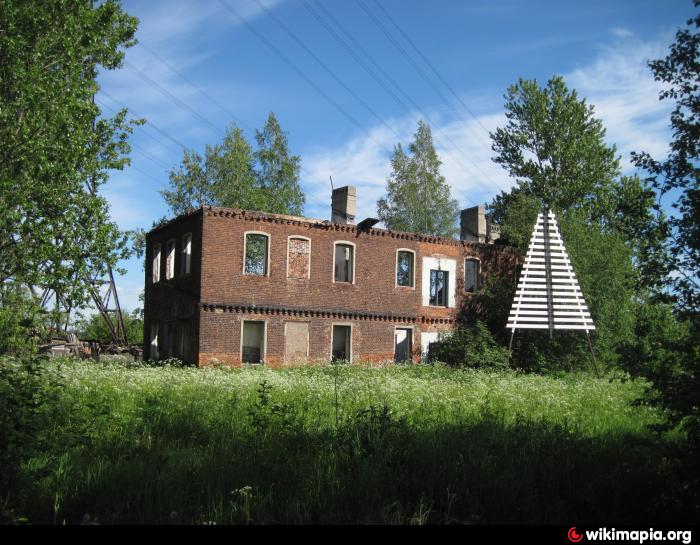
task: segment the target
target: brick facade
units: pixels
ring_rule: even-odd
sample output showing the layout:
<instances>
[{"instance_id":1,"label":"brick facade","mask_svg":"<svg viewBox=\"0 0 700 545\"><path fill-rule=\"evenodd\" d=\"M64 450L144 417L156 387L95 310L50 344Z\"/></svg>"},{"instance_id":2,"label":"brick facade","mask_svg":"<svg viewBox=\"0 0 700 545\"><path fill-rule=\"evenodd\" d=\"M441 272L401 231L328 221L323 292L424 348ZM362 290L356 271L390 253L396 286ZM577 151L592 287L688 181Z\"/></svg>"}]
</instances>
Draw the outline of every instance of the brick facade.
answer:
<instances>
[{"instance_id":1,"label":"brick facade","mask_svg":"<svg viewBox=\"0 0 700 545\"><path fill-rule=\"evenodd\" d=\"M509 246L450 239L301 218L208 206L152 230L147 234L144 356L150 358L173 356L204 366L216 361L235 366L243 364L243 322L262 322L265 326L247 325L249 339L264 335L258 346L265 365L277 366L304 361L330 361L334 326L351 326L350 354L353 361L377 362L395 359L398 339L409 338L414 361L419 359L429 340L435 340L438 333L451 330L472 294L464 292L464 259L478 259L481 280L490 272L512 276L517 255ZM265 274L245 274L245 254L246 234L266 235L267 257ZM432 306L427 302L429 269L449 270L447 292L452 306ZM397 251L413 251L413 287L397 286ZM353 282L336 282L334 272L337 243L349 246L338 251L342 259L352 255ZM191 266L188 275L183 273L182 241L190 234L192 238ZM174 278L166 279L168 242L175 240ZM160 280L153 282L154 253L157 245L161 247ZM337 343L345 332L336 328Z\"/></svg>"}]
</instances>

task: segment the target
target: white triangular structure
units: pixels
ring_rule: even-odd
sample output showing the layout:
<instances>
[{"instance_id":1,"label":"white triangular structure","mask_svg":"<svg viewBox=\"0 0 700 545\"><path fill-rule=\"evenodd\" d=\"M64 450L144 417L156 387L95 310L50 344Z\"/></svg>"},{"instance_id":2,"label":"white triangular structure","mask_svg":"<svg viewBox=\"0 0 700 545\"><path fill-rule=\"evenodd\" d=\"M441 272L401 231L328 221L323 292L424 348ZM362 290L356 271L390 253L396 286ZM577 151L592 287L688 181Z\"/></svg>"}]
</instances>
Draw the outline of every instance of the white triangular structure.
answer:
<instances>
[{"instance_id":1,"label":"white triangular structure","mask_svg":"<svg viewBox=\"0 0 700 545\"><path fill-rule=\"evenodd\" d=\"M506 327L513 330L520 329L548 329L550 333L554 330L585 330L586 334L595 329L594 325L560 234L554 213L550 211L539 214L532 236ZM545 224L545 214L548 218Z\"/></svg>"}]
</instances>

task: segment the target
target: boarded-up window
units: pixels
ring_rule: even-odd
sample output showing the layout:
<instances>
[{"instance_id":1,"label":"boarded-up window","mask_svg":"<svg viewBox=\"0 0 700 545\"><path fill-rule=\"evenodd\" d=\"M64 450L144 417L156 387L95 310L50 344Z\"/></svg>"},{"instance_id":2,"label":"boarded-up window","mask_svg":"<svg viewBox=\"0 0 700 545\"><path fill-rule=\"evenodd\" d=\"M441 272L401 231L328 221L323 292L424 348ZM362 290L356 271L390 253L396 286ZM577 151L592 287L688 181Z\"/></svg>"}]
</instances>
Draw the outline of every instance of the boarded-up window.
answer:
<instances>
[{"instance_id":1,"label":"boarded-up window","mask_svg":"<svg viewBox=\"0 0 700 545\"><path fill-rule=\"evenodd\" d=\"M475 259L466 259L465 262L465 278L464 291L472 293L478 291L479 287L479 261Z\"/></svg>"},{"instance_id":2,"label":"boarded-up window","mask_svg":"<svg viewBox=\"0 0 700 545\"><path fill-rule=\"evenodd\" d=\"M334 276L335 282L342 282L353 283L353 264L354 258L353 254L354 250L353 246L345 244L337 244L335 247L335 269Z\"/></svg>"},{"instance_id":3,"label":"boarded-up window","mask_svg":"<svg viewBox=\"0 0 700 545\"><path fill-rule=\"evenodd\" d=\"M308 278L310 267L310 241L302 238L290 238L288 245L288 276L291 278Z\"/></svg>"},{"instance_id":4,"label":"boarded-up window","mask_svg":"<svg viewBox=\"0 0 700 545\"><path fill-rule=\"evenodd\" d=\"M175 275L175 240L171 240L167 242L166 257L166 279L172 279Z\"/></svg>"},{"instance_id":5,"label":"boarded-up window","mask_svg":"<svg viewBox=\"0 0 700 545\"><path fill-rule=\"evenodd\" d=\"M268 236L263 234L246 234L245 261L245 274L267 276L268 254Z\"/></svg>"},{"instance_id":6,"label":"boarded-up window","mask_svg":"<svg viewBox=\"0 0 700 545\"><path fill-rule=\"evenodd\" d=\"M308 358L309 336L309 324L305 322L287 322L285 325L285 362L295 362L302 361Z\"/></svg>"},{"instance_id":7,"label":"boarded-up window","mask_svg":"<svg viewBox=\"0 0 700 545\"><path fill-rule=\"evenodd\" d=\"M262 363L264 357L265 323L256 321L244 321L243 326L242 353L242 359L243 363Z\"/></svg>"},{"instance_id":8,"label":"boarded-up window","mask_svg":"<svg viewBox=\"0 0 700 545\"><path fill-rule=\"evenodd\" d=\"M160 275L161 253L161 244L156 244L153 251L152 270L152 282L156 283L160 281Z\"/></svg>"}]
</instances>

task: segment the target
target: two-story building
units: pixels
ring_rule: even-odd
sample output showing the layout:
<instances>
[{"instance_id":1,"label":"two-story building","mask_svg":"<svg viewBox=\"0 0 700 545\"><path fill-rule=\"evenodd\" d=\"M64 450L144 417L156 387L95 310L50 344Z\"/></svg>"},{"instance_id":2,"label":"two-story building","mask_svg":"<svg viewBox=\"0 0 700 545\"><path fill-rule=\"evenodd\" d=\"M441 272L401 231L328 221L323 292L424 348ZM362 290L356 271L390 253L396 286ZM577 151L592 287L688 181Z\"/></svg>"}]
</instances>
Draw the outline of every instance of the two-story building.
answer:
<instances>
[{"instance_id":1,"label":"two-story building","mask_svg":"<svg viewBox=\"0 0 700 545\"><path fill-rule=\"evenodd\" d=\"M333 192L331 221L216 207L204 207L151 230L147 235L144 358L176 357L203 367L216 361L229 365L256 364L277 365L338 359L353 361L416 361L443 332L453 329L466 299L474 296L486 274L513 275L517 254L511 247L496 243L496 229L488 229L482 206L462 211L460 240L374 228L371 218L355 225L355 187L342 187Z\"/></svg>"}]
</instances>

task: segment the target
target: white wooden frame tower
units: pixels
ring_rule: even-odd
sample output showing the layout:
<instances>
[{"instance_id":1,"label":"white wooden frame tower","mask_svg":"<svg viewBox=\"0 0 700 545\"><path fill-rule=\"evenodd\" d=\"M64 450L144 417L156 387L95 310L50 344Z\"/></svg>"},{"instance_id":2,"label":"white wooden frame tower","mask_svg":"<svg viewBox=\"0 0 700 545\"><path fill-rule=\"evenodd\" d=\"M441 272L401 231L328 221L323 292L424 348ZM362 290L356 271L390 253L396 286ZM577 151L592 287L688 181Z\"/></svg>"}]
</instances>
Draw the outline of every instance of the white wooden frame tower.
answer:
<instances>
[{"instance_id":1,"label":"white wooden frame tower","mask_svg":"<svg viewBox=\"0 0 700 545\"><path fill-rule=\"evenodd\" d=\"M538 215L519 280L506 327L511 330L509 350L512 348L513 338L517 329L548 329L552 338L554 330L578 330L585 331L597 375L597 367L589 334L595 327L559 231L555 215L551 210L546 209Z\"/></svg>"}]
</instances>

